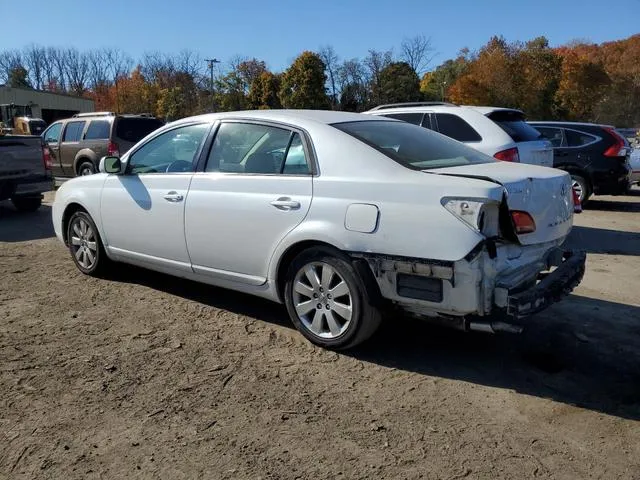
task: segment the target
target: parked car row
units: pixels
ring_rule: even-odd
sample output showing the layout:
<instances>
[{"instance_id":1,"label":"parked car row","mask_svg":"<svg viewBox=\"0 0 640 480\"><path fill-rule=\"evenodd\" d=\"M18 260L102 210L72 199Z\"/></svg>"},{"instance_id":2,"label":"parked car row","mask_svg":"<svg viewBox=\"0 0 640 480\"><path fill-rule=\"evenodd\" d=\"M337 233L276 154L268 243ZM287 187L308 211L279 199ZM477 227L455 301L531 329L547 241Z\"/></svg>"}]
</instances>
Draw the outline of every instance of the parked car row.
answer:
<instances>
[{"instance_id":1,"label":"parked car row","mask_svg":"<svg viewBox=\"0 0 640 480\"><path fill-rule=\"evenodd\" d=\"M585 252L566 250L562 245L572 227L575 206L569 173L541 166L551 164L551 145L514 110L461 109L467 132L476 131L497 159L437 133L457 122L443 115L458 108L446 106L447 110L417 111L421 120L408 123L378 114L391 112L381 108L368 115L324 111L280 110L220 113L188 118L160 127L120 156L107 155L99 161L99 174L74 178L59 187L51 213L57 237L66 245L78 269L88 275L101 275L114 262L123 262L283 302L295 327L311 342L329 348L350 348L367 339L377 328L384 312L392 308L424 318L438 318L444 323L463 330L520 331L528 322L526 318L564 297L581 281L585 266ZM538 165L514 162L515 157Z\"/></svg>"},{"instance_id":2,"label":"parked car row","mask_svg":"<svg viewBox=\"0 0 640 480\"><path fill-rule=\"evenodd\" d=\"M629 160L631 149L627 140L613 126L566 122L526 122L523 112L513 109L491 107L461 106L443 102L414 102L379 106L365 113L393 118L425 127L464 143L499 160L554 167L571 173L573 187L582 203L587 203L591 195L613 195L624 194L632 183L637 182L640 172L633 173Z\"/></svg>"}]
</instances>

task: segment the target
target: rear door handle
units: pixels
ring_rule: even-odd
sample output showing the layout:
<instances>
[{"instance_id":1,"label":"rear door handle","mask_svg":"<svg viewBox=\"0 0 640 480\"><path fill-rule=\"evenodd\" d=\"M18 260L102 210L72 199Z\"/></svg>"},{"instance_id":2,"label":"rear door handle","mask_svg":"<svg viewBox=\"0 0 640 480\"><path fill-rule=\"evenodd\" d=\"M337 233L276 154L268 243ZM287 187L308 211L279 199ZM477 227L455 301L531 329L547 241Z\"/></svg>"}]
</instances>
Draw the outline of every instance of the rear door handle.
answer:
<instances>
[{"instance_id":1,"label":"rear door handle","mask_svg":"<svg viewBox=\"0 0 640 480\"><path fill-rule=\"evenodd\" d=\"M170 202L174 203L181 202L183 199L183 195L179 194L175 191L171 191L164 195L164 199Z\"/></svg>"},{"instance_id":2,"label":"rear door handle","mask_svg":"<svg viewBox=\"0 0 640 480\"><path fill-rule=\"evenodd\" d=\"M288 197L279 197L279 198L269 203L280 210L286 211L291 210L296 210L300 208L300 203Z\"/></svg>"}]
</instances>

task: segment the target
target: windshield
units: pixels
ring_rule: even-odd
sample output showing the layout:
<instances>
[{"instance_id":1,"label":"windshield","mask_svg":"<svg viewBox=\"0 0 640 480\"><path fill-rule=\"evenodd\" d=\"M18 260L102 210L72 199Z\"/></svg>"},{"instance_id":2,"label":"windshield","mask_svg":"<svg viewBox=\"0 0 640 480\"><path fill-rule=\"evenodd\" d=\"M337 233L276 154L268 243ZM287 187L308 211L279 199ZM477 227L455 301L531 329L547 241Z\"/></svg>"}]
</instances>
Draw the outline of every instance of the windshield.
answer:
<instances>
[{"instance_id":1,"label":"windshield","mask_svg":"<svg viewBox=\"0 0 640 480\"><path fill-rule=\"evenodd\" d=\"M383 153L392 159L408 168L419 170L460 166L475 164L491 163L496 160L483 154L456 141L422 127L399 121L362 121L333 124L334 127L352 136Z\"/></svg>"}]
</instances>

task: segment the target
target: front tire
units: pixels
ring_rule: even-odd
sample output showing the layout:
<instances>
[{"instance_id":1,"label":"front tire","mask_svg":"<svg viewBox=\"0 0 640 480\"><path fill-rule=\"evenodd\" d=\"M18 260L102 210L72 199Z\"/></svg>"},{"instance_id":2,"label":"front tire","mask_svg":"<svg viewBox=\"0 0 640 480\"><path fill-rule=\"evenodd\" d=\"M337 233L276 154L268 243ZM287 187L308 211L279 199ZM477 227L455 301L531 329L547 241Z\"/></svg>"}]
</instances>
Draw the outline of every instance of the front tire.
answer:
<instances>
[{"instance_id":1,"label":"front tire","mask_svg":"<svg viewBox=\"0 0 640 480\"><path fill-rule=\"evenodd\" d=\"M12 203L17 210L23 212L33 212L40 208L42 204L42 197L15 197L11 199Z\"/></svg>"},{"instance_id":2,"label":"front tire","mask_svg":"<svg viewBox=\"0 0 640 480\"><path fill-rule=\"evenodd\" d=\"M67 241L72 258L78 269L84 274L92 276L101 276L106 270L109 264L109 260L106 254L96 226L91 217L86 211L77 211L71 217L68 223L67 232Z\"/></svg>"},{"instance_id":3,"label":"front tire","mask_svg":"<svg viewBox=\"0 0 640 480\"><path fill-rule=\"evenodd\" d=\"M369 303L364 284L348 258L339 251L324 247L315 247L304 251L295 258L287 272L284 295L286 307L294 325L308 340L321 347L340 350L353 347L367 340L379 327L382 318L379 310Z\"/></svg>"}]
</instances>

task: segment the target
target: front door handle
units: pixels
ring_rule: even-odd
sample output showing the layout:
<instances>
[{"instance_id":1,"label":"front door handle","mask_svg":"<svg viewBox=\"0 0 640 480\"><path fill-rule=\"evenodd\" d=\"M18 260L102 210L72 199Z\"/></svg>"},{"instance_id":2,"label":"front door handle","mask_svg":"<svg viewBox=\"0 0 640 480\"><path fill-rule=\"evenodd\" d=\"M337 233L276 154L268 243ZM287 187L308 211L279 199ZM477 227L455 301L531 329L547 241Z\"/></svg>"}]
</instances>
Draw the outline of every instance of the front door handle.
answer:
<instances>
[{"instance_id":1,"label":"front door handle","mask_svg":"<svg viewBox=\"0 0 640 480\"><path fill-rule=\"evenodd\" d=\"M300 208L300 203L288 197L279 197L279 198L269 203L280 210L286 211L291 210L296 210Z\"/></svg>"},{"instance_id":2,"label":"front door handle","mask_svg":"<svg viewBox=\"0 0 640 480\"><path fill-rule=\"evenodd\" d=\"M171 191L164 195L164 199L170 202L174 203L181 202L183 199L183 195L179 194L175 191Z\"/></svg>"}]
</instances>

